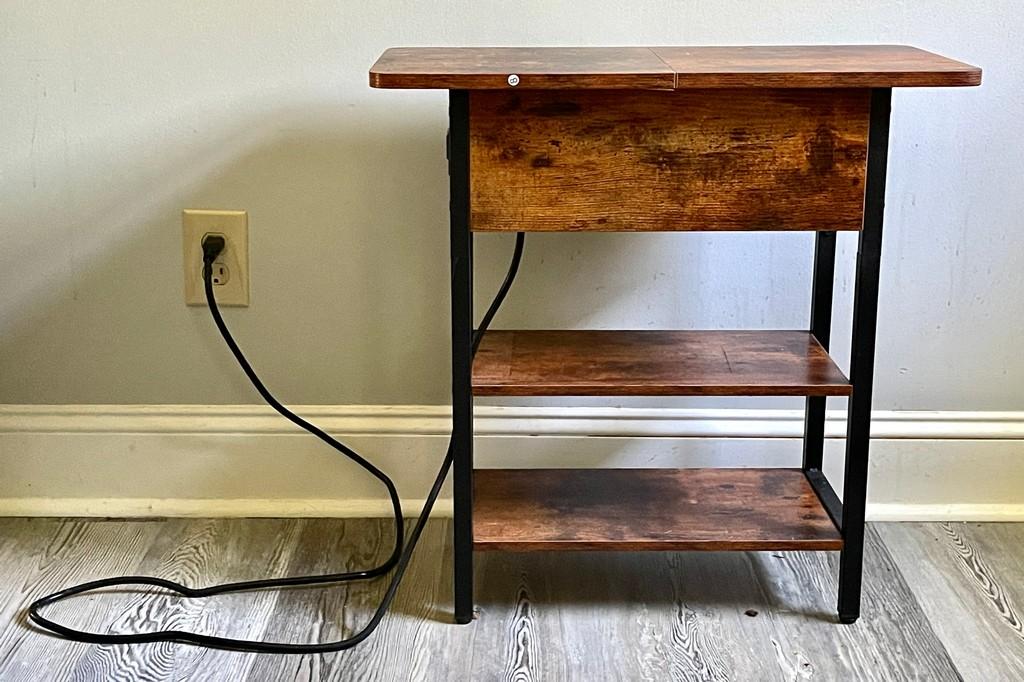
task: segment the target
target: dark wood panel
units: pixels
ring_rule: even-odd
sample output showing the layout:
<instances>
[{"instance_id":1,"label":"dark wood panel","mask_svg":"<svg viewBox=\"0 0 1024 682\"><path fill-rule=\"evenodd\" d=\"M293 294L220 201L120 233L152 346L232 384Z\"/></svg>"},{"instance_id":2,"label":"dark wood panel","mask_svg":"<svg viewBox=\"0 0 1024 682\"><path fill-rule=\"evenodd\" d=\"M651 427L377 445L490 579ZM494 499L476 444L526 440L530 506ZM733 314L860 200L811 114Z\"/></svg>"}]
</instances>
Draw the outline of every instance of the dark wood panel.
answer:
<instances>
[{"instance_id":1,"label":"dark wood panel","mask_svg":"<svg viewBox=\"0 0 1024 682\"><path fill-rule=\"evenodd\" d=\"M531 551L546 550L712 550L840 549L843 541L800 470L785 469L479 469L474 474L474 548L480 550Z\"/></svg>"},{"instance_id":2,"label":"dark wood panel","mask_svg":"<svg viewBox=\"0 0 1024 682\"><path fill-rule=\"evenodd\" d=\"M913 47L896 45L843 45L837 46L635 47L417 47L390 48L370 68L370 86L380 88L499 89L572 88L632 88L784 87L788 88L837 87L966 86L981 83L981 69ZM521 78L516 86L510 86L508 76L515 73Z\"/></svg>"},{"instance_id":3,"label":"dark wood panel","mask_svg":"<svg viewBox=\"0 0 1024 682\"><path fill-rule=\"evenodd\" d=\"M370 86L381 88L511 89L508 78L512 73L519 77L517 89L586 88L672 89L675 82L674 71L647 47L502 48L457 48L392 48L386 51L370 69Z\"/></svg>"},{"instance_id":4,"label":"dark wood panel","mask_svg":"<svg viewBox=\"0 0 1024 682\"><path fill-rule=\"evenodd\" d=\"M494 231L816 230L858 230L862 224L869 101L868 90L746 90L671 91L569 91L471 92L471 223L473 230Z\"/></svg>"},{"instance_id":5,"label":"dark wood panel","mask_svg":"<svg viewBox=\"0 0 1024 682\"><path fill-rule=\"evenodd\" d=\"M820 45L814 46L678 47L656 47L652 50L672 68L676 75L676 88L737 87L909 87L932 86L973 86L981 83L981 70L977 67L913 47L901 45Z\"/></svg>"},{"instance_id":6,"label":"dark wood panel","mask_svg":"<svg viewBox=\"0 0 1024 682\"><path fill-rule=\"evenodd\" d=\"M801 331L751 330L735 331L519 331L490 330L485 334L473 366L473 393L480 396L537 395L621 396L630 395L849 395L852 389L846 378L812 335Z\"/></svg>"}]
</instances>

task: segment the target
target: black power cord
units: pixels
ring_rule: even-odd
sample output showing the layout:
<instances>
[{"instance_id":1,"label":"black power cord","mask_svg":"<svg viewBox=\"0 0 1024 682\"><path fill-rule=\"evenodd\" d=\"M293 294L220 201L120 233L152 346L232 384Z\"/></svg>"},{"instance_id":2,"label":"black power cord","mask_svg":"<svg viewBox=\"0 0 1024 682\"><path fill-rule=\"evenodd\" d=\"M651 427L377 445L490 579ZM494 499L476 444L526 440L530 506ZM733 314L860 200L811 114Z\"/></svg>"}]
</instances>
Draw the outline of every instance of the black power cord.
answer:
<instances>
[{"instance_id":1,"label":"black power cord","mask_svg":"<svg viewBox=\"0 0 1024 682\"><path fill-rule=\"evenodd\" d=\"M403 543L404 523L400 501L393 480L353 450L294 413L279 402L260 380L232 336L217 306L212 279L212 264L225 247L224 236L212 234L203 238L203 275L205 292L210 311L218 330L245 374L262 398L281 415L358 464L382 482L388 492L394 512L395 544L392 552L384 563L369 569L353 572L246 581L194 588L169 580L148 576L120 576L82 583L40 598L27 607L32 622L69 640L99 644L126 644L154 642L180 642L211 648L261 653L294 654L326 653L352 648L368 638L378 626L393 601L412 555L452 464L452 449L450 441L443 461L407 542ZM383 598L367 624L350 637L332 642L312 644L255 641L208 635L182 630L165 630L149 633L123 634L105 634L73 629L51 620L39 613L43 608L76 595L112 586L141 585L163 588L187 598L199 598L233 592L369 580L386 574L394 571ZM510 289L522 258L525 234L517 231L513 257L505 279L472 338L472 351L475 355L485 332Z\"/></svg>"}]
</instances>

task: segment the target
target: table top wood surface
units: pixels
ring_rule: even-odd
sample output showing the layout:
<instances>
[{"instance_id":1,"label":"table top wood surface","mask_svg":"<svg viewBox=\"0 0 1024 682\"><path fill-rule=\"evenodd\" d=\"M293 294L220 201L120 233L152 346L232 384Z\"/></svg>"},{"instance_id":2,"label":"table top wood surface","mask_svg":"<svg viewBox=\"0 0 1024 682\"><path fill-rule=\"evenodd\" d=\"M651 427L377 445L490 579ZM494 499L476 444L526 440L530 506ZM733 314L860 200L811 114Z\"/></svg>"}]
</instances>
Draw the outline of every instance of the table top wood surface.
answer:
<instances>
[{"instance_id":1,"label":"table top wood surface","mask_svg":"<svg viewBox=\"0 0 1024 682\"><path fill-rule=\"evenodd\" d=\"M508 89L510 74L518 76L517 89L663 89L759 87L790 88L974 86L981 83L981 68L910 46L896 45L816 45L812 46L660 47L397 47L386 50L370 69L370 86L378 88L407 89Z\"/></svg>"}]
</instances>

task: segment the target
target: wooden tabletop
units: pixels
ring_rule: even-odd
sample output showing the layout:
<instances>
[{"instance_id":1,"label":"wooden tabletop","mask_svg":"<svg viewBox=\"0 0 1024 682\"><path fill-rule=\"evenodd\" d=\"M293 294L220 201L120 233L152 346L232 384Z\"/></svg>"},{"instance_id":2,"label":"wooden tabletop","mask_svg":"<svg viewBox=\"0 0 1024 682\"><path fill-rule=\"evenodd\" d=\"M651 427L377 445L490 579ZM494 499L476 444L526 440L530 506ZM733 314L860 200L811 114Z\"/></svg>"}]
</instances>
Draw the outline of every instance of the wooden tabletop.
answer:
<instances>
[{"instance_id":1,"label":"wooden tabletop","mask_svg":"<svg viewBox=\"0 0 1024 682\"><path fill-rule=\"evenodd\" d=\"M571 88L628 89L668 89L750 87L791 88L973 86L981 83L981 68L909 46L891 45L829 46L662 47L504 47L484 48L462 47L408 47L387 49L370 70L370 86L377 88L412 89L548 89Z\"/></svg>"}]
</instances>

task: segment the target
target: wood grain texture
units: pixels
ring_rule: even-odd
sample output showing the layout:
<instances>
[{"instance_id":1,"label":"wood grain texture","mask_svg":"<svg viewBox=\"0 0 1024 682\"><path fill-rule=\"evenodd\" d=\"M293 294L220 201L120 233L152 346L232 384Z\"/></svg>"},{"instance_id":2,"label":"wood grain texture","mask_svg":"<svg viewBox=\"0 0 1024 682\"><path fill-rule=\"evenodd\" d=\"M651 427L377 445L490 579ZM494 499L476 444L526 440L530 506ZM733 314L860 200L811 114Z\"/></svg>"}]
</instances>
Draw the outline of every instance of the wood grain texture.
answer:
<instances>
[{"instance_id":1,"label":"wood grain texture","mask_svg":"<svg viewBox=\"0 0 1024 682\"><path fill-rule=\"evenodd\" d=\"M301 520L282 520L201 519L168 521L164 524L160 535L147 549L135 572L169 578L190 585L201 585L282 575L297 543ZM160 627L181 629L241 638L261 638L279 592L267 591L222 595L205 599L188 599L160 590L140 590L104 597L110 632L138 632ZM72 679L83 680L130 679L140 671L145 671L149 679L174 679L202 681L221 681L225 670L232 670L233 679L240 679L257 658L254 654L239 654L164 643L133 646L89 647L75 666Z\"/></svg>"},{"instance_id":2,"label":"wood grain texture","mask_svg":"<svg viewBox=\"0 0 1024 682\"><path fill-rule=\"evenodd\" d=\"M869 100L868 90L706 90L682 92L547 91L472 92L470 108L471 228L480 231L845 230L859 230L862 224Z\"/></svg>"},{"instance_id":3,"label":"wood grain texture","mask_svg":"<svg viewBox=\"0 0 1024 682\"><path fill-rule=\"evenodd\" d=\"M879 87L979 85L981 69L916 48L898 45L849 45L845 46L634 47L404 47L387 49L370 69L370 85L377 88L436 89L469 89L618 88L801 87ZM521 76L517 86L509 86L509 74Z\"/></svg>"},{"instance_id":4,"label":"wood grain texture","mask_svg":"<svg viewBox=\"0 0 1024 682\"><path fill-rule=\"evenodd\" d=\"M795 331L619 331L597 330L567 331L521 331L489 330L484 336L473 365L473 392L478 396L541 395L614 396L637 395L775 395L850 395L851 385L811 333Z\"/></svg>"},{"instance_id":5,"label":"wood grain texture","mask_svg":"<svg viewBox=\"0 0 1024 682\"><path fill-rule=\"evenodd\" d=\"M211 582L284 570L291 574L365 565L387 553L391 530L387 520L237 520L222 528L205 520L150 522L0 519L0 581L5 627L0 630L0 679L30 682L71 678L142 680L494 680L498 679L613 680L725 679L742 680L847 679L1008 680L1021 678L1013 629L988 595L993 593L958 556L972 555L969 564L984 565L1008 604L1020 606L1024 524L951 525L959 541L939 524L882 524L885 545L869 528L865 549L864 616L853 626L835 624L835 552L482 553L475 562L479 618L468 626L451 625L451 528L447 519L430 522L392 611L376 634L356 650L320 656L258 656L235 652L208 652L177 644L161 650L173 664L155 668L118 668L118 677L97 677L81 662L124 647L96 647L63 641L29 628L17 615L33 597L74 581L162 567L178 575L202 573ZM217 620L230 627L293 640L331 637L365 620L384 584L380 581L353 588L293 589L280 594L265 619L257 594L214 605ZM68 602L66 616L80 625L110 623L131 594ZM216 538L200 562L174 548L181 539L201 540L212 532ZM144 655L119 653L141 664ZM904 576L919 590L916 599Z\"/></svg>"},{"instance_id":6,"label":"wood grain texture","mask_svg":"<svg viewBox=\"0 0 1024 682\"><path fill-rule=\"evenodd\" d=\"M537 553L478 554L477 590L480 619L477 625L499 621L507 627L479 628L478 641L486 635L485 646L496 631L503 638L525 633L518 651L508 653L501 662L503 670L515 669L532 680L647 680L714 679L759 680L780 679L770 646L770 622L742 615L745 608L759 606L760 594L751 587L750 575L737 575L733 567L744 565L738 553ZM480 679L493 679L480 670ZM529 629L514 627L529 622Z\"/></svg>"},{"instance_id":7,"label":"wood grain texture","mask_svg":"<svg viewBox=\"0 0 1024 682\"><path fill-rule=\"evenodd\" d=\"M423 535L421 548L414 556L390 613L372 639L376 644L324 655L278 656L258 656L248 673L248 680L328 680L342 682L350 680L432 680L452 675L451 679L469 679L467 652L472 643L472 629L442 626L451 623L451 568L446 547L450 531L446 522L429 524ZM366 624L384 593L388 578L356 583L283 591L269 617L264 636L279 641L309 642L337 640L351 635ZM287 573L294 575L320 574L369 567L385 560L393 543L393 524L387 519L310 519L305 522L298 551L291 556Z\"/></svg>"},{"instance_id":8,"label":"wood grain texture","mask_svg":"<svg viewBox=\"0 0 1024 682\"><path fill-rule=\"evenodd\" d=\"M677 47L656 47L651 49L676 73L676 88L739 87L828 88L954 86L975 86L981 83L981 70L977 67L910 46L897 45L810 45L804 46Z\"/></svg>"},{"instance_id":9,"label":"wood grain texture","mask_svg":"<svg viewBox=\"0 0 1024 682\"><path fill-rule=\"evenodd\" d=\"M838 554L810 552L743 554L752 575L762 593L763 611L757 616L770 618L772 643L778 664L786 679L842 680L855 679L901 682L908 680L959 680L960 675L949 654L900 573L900 569L870 525L865 536L864 571L861 617L854 625L837 627L834 608L837 589Z\"/></svg>"},{"instance_id":10,"label":"wood grain texture","mask_svg":"<svg viewBox=\"0 0 1024 682\"><path fill-rule=\"evenodd\" d=\"M880 533L925 613L966 681L1024 680L1024 524L930 523L883 524Z\"/></svg>"},{"instance_id":11,"label":"wood grain texture","mask_svg":"<svg viewBox=\"0 0 1024 682\"><path fill-rule=\"evenodd\" d=\"M269 621L264 636L272 640L301 642L332 641L351 635L369 616L375 603L382 597L383 581L368 581L359 584L304 588L282 592ZM289 574L322 574L372 566L384 560L393 539L393 530L385 520L357 522L343 530L326 520L308 520L301 536L302 552L290 557ZM259 656L250 672L249 680L290 679L296 677L329 680L358 679L387 679L383 677L374 678L365 672L379 661L386 672L386 661L381 661L383 651L376 649L362 651L358 649L319 656L283 657Z\"/></svg>"},{"instance_id":12,"label":"wood grain texture","mask_svg":"<svg viewBox=\"0 0 1024 682\"><path fill-rule=\"evenodd\" d=\"M161 525L143 522L114 522L43 519L2 519L0 523L0 537L16 554L0 553L0 582L3 586L3 607L0 611L0 678L6 682L25 682L75 679L75 672L82 658L94 652L95 648L82 644L63 642L31 626L24 609L32 600L72 584L119 574L134 573L148 547L159 538ZM110 618L111 596L74 598L48 609L47 613L74 627L103 631Z\"/></svg>"},{"instance_id":13,"label":"wood grain texture","mask_svg":"<svg viewBox=\"0 0 1024 682\"><path fill-rule=\"evenodd\" d=\"M843 541L801 471L786 469L480 469L474 473L474 548L478 550L530 551L555 550L708 550L840 549Z\"/></svg>"},{"instance_id":14,"label":"wood grain texture","mask_svg":"<svg viewBox=\"0 0 1024 682\"><path fill-rule=\"evenodd\" d=\"M608 679L651 680L731 679L736 680L956 680L958 675L944 648L873 532L866 538L864 618L852 627L838 627L834 617L836 554L823 552L719 553L500 553L479 555L477 578L480 619L474 627L496 622L508 623L513 609L521 613L526 594L537 655L527 669L532 679L604 680ZM501 679L497 675L472 679ZM487 629L489 638L499 626Z\"/></svg>"},{"instance_id":15,"label":"wood grain texture","mask_svg":"<svg viewBox=\"0 0 1024 682\"><path fill-rule=\"evenodd\" d=\"M370 69L370 86L380 88L509 89L508 76L515 73L520 79L517 89L612 88L642 88L672 89L675 82L675 72L647 47L606 47L538 48L519 47L489 48L454 47L450 48L389 48Z\"/></svg>"}]
</instances>

